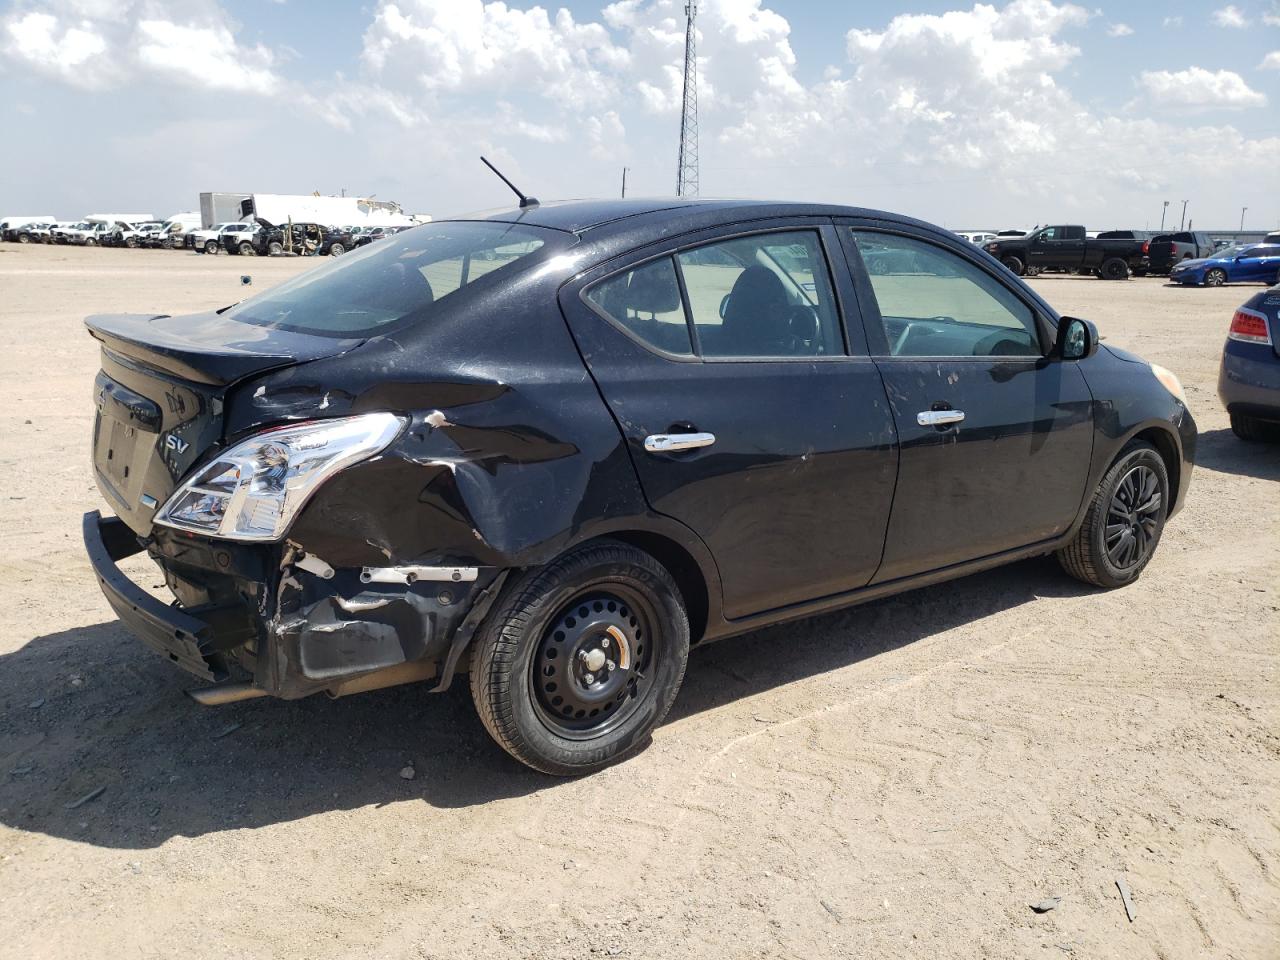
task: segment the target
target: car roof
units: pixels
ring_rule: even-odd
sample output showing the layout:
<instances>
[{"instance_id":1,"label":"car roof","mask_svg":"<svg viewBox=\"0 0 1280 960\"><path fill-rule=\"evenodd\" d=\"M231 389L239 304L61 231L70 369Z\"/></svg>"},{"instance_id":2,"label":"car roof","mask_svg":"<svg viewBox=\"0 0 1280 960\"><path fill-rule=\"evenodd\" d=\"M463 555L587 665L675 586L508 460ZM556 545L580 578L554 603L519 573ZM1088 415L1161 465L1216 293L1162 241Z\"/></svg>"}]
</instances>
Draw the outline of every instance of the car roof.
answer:
<instances>
[{"instance_id":1,"label":"car roof","mask_svg":"<svg viewBox=\"0 0 1280 960\"><path fill-rule=\"evenodd\" d=\"M696 221L700 225L712 226L718 223L763 218L794 216L855 216L915 223L921 223L899 215L856 207L798 202L725 199L636 198L628 199L553 201L533 207L500 209L447 219L462 220L487 220L524 223L581 235L626 220L643 217L648 224L658 220Z\"/></svg>"}]
</instances>

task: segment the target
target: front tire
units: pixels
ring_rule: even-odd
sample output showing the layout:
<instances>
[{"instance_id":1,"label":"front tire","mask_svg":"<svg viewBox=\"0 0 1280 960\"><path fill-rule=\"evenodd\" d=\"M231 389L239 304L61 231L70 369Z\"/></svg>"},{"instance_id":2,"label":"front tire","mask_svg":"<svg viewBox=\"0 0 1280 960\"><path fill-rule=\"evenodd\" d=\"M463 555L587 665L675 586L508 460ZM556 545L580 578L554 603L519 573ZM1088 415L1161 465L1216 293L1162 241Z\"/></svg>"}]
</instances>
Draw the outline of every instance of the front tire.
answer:
<instances>
[{"instance_id":1,"label":"front tire","mask_svg":"<svg viewBox=\"0 0 1280 960\"><path fill-rule=\"evenodd\" d=\"M218 241L210 240L204 244L203 249L206 254L215 255L218 253L219 247Z\"/></svg>"},{"instance_id":2,"label":"front tire","mask_svg":"<svg viewBox=\"0 0 1280 960\"><path fill-rule=\"evenodd\" d=\"M514 758L540 772L560 776L575 776L599 770L642 749L671 706L683 678L689 647L689 626L680 591L667 570L650 555L615 541L599 541L573 550L545 567L528 571L507 587L476 641L470 672L470 688L481 721L494 740Z\"/></svg>"},{"instance_id":3,"label":"front tire","mask_svg":"<svg viewBox=\"0 0 1280 960\"><path fill-rule=\"evenodd\" d=\"M256 256L256 251L252 244L247 241L243 241L238 246L238 253L242 256Z\"/></svg>"},{"instance_id":4,"label":"front tire","mask_svg":"<svg viewBox=\"0 0 1280 960\"><path fill-rule=\"evenodd\" d=\"M345 251L343 244L339 242L335 242L330 246L329 253L332 256L341 256Z\"/></svg>"},{"instance_id":5,"label":"front tire","mask_svg":"<svg viewBox=\"0 0 1280 960\"><path fill-rule=\"evenodd\" d=\"M1002 259L1002 264L1017 276L1023 276L1025 269L1025 265L1018 257L1010 255Z\"/></svg>"},{"instance_id":6,"label":"front tire","mask_svg":"<svg viewBox=\"0 0 1280 960\"><path fill-rule=\"evenodd\" d=\"M1103 478L1090 501L1083 524L1073 540L1057 553L1060 564L1068 574L1088 584L1109 589L1124 586L1136 580L1153 555L1163 530L1169 503L1168 469L1158 451L1148 443L1136 441L1127 446Z\"/></svg>"},{"instance_id":7,"label":"front tire","mask_svg":"<svg viewBox=\"0 0 1280 960\"><path fill-rule=\"evenodd\" d=\"M1206 273L1204 280L1205 286L1212 287L1221 287L1226 283L1227 279L1226 272L1218 268L1213 268Z\"/></svg>"}]
</instances>

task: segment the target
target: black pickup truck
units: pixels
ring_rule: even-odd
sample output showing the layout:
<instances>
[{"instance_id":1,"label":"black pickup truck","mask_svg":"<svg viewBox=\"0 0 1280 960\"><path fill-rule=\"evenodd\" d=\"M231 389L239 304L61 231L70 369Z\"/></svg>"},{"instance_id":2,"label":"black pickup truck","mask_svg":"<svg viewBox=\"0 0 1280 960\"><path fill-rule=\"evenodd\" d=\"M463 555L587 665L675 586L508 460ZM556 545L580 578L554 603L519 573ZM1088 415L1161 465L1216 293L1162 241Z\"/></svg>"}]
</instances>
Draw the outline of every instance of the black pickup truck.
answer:
<instances>
[{"instance_id":1,"label":"black pickup truck","mask_svg":"<svg viewBox=\"0 0 1280 960\"><path fill-rule=\"evenodd\" d=\"M1181 261L1191 259L1199 259L1211 256L1215 249L1215 242L1208 233L1188 231L1157 235L1151 242L1149 250L1150 272L1154 274L1167 274Z\"/></svg>"},{"instance_id":2,"label":"black pickup truck","mask_svg":"<svg viewBox=\"0 0 1280 960\"><path fill-rule=\"evenodd\" d=\"M1082 225L1053 225L1039 228L1022 237L992 241L984 245L984 249L1019 276L1044 270L1089 271L1104 279L1113 280L1128 279L1133 273L1144 274L1148 268L1148 241L1144 239L1118 239L1088 238Z\"/></svg>"}]
</instances>

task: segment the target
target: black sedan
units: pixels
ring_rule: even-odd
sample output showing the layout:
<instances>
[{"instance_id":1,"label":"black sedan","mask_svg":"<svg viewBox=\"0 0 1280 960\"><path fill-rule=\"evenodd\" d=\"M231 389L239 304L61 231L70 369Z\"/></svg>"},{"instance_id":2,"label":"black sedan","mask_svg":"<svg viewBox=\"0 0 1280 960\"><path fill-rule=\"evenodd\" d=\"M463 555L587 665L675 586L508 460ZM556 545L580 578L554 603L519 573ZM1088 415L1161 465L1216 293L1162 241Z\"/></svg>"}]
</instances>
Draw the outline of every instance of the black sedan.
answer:
<instances>
[{"instance_id":1,"label":"black sedan","mask_svg":"<svg viewBox=\"0 0 1280 960\"><path fill-rule=\"evenodd\" d=\"M496 741L522 762L555 775L591 771L641 748L677 696L690 646L1036 556L1056 553L1068 574L1100 587L1123 587L1141 574L1189 487L1197 431L1174 374L1100 342L1092 323L1060 315L999 263L942 228L890 214L844 207L746 202L604 201L555 204L411 228L229 308L193 317L106 315L86 321L102 346L93 452L99 488L116 516L85 515L84 539L103 591L122 620L161 655L216 685L192 693L201 702L348 693L425 679L438 692L466 674L481 718ZM161 603L124 576L115 561L145 550L160 567L177 604Z\"/></svg>"},{"instance_id":2,"label":"black sedan","mask_svg":"<svg viewBox=\"0 0 1280 960\"><path fill-rule=\"evenodd\" d=\"M1254 296L1235 311L1224 346L1219 379L1219 395L1229 414L1232 429L1241 439L1280 441L1280 338L1280 284Z\"/></svg>"}]
</instances>

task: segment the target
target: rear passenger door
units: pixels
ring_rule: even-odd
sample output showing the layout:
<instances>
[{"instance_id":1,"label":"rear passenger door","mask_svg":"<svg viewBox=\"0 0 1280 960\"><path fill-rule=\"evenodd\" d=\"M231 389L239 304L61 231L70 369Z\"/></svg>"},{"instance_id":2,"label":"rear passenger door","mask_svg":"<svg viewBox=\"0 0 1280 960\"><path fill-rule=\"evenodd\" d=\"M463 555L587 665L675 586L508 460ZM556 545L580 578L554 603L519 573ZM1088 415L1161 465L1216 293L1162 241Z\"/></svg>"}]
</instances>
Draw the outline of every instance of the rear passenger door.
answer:
<instances>
[{"instance_id":1,"label":"rear passenger door","mask_svg":"<svg viewBox=\"0 0 1280 960\"><path fill-rule=\"evenodd\" d=\"M856 313L847 340L841 315L856 304L840 244L829 221L801 218L717 229L650 247L600 267L561 289L560 303L588 367L622 433L650 507L687 525L707 544L720 570L725 614L731 619L862 587L879 565L897 465L893 423L878 370L869 357Z\"/></svg>"},{"instance_id":2,"label":"rear passenger door","mask_svg":"<svg viewBox=\"0 0 1280 960\"><path fill-rule=\"evenodd\" d=\"M1268 245L1264 244L1253 247L1237 260L1237 269L1233 272L1231 280L1273 283L1280 282L1280 245Z\"/></svg>"},{"instance_id":3,"label":"rear passenger door","mask_svg":"<svg viewBox=\"0 0 1280 960\"><path fill-rule=\"evenodd\" d=\"M1068 529L1077 514L1085 491L1093 441L1092 398L1078 365L1047 359L1053 335L1036 302L1017 284L969 252L922 231L870 221L851 221L842 230L856 280L870 349L883 375L900 442L900 466L883 561L874 582L894 580L1049 540Z\"/></svg>"}]
</instances>

